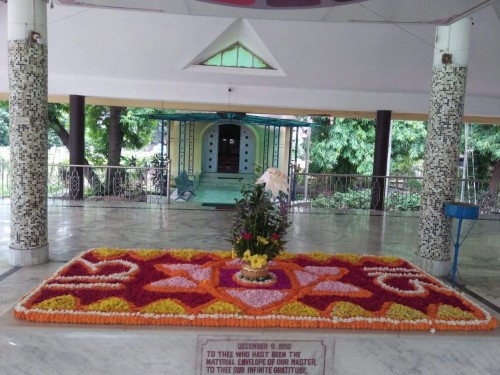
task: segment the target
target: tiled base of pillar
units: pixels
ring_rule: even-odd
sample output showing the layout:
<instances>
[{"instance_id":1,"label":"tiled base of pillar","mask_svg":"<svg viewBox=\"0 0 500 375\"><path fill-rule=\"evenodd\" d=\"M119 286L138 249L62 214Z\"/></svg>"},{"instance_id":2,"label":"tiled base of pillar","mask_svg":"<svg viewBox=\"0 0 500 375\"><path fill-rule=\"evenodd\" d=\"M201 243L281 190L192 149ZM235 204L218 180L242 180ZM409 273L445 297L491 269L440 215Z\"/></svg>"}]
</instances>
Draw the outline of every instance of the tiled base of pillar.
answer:
<instances>
[{"instance_id":1,"label":"tiled base of pillar","mask_svg":"<svg viewBox=\"0 0 500 375\"><path fill-rule=\"evenodd\" d=\"M426 258L416 255L414 263L419 267L430 274L437 277L441 277L450 274L451 266L451 260L444 261L440 260L435 260Z\"/></svg>"},{"instance_id":2,"label":"tiled base of pillar","mask_svg":"<svg viewBox=\"0 0 500 375\"><path fill-rule=\"evenodd\" d=\"M22 250L9 248L8 257L9 264L12 266L30 266L42 264L48 262L49 258L49 246L47 245L39 248Z\"/></svg>"}]
</instances>

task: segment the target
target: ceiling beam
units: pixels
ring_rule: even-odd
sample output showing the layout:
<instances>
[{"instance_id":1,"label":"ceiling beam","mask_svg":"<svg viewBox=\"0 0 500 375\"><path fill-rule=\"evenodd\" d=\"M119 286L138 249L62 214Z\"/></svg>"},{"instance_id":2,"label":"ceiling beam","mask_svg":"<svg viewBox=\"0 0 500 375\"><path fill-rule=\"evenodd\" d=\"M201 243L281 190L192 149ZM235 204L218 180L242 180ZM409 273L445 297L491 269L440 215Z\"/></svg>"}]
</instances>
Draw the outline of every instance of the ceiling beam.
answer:
<instances>
[{"instance_id":1,"label":"ceiling beam","mask_svg":"<svg viewBox=\"0 0 500 375\"><path fill-rule=\"evenodd\" d=\"M230 110L227 105L198 103L142 100L106 98L88 96L85 100L86 104L95 105L133 107L166 109L193 111L222 111L241 112L257 114L278 115L305 116L328 116L344 118L376 118L376 111L361 111L330 109L322 109L274 107L231 105ZM418 121L428 121L428 113L416 113L392 112L391 118L395 120ZM493 124L500 125L500 117L469 115L465 115L463 121L467 123ZM69 104L69 96L63 95L49 95L48 102ZM0 93L0 100L9 100L8 94L4 93Z\"/></svg>"}]
</instances>

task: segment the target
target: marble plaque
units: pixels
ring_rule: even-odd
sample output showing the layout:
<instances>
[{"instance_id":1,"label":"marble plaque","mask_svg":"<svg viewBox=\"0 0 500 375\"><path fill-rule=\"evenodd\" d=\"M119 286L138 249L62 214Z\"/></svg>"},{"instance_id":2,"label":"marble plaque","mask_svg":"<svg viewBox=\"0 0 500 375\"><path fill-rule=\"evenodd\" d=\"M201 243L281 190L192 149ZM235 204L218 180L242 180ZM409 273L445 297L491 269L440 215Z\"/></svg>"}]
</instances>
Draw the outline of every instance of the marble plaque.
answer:
<instances>
[{"instance_id":1,"label":"marble plaque","mask_svg":"<svg viewBox=\"0 0 500 375\"><path fill-rule=\"evenodd\" d=\"M297 340L289 339L277 340L259 339L254 336L226 337L216 336L212 337L206 336L197 336L197 375L221 374L291 374L314 375L332 374L334 343L333 339L311 339Z\"/></svg>"},{"instance_id":2,"label":"marble plaque","mask_svg":"<svg viewBox=\"0 0 500 375\"><path fill-rule=\"evenodd\" d=\"M28 116L16 116L18 117L14 117L14 124L17 125L30 125L30 117Z\"/></svg>"}]
</instances>

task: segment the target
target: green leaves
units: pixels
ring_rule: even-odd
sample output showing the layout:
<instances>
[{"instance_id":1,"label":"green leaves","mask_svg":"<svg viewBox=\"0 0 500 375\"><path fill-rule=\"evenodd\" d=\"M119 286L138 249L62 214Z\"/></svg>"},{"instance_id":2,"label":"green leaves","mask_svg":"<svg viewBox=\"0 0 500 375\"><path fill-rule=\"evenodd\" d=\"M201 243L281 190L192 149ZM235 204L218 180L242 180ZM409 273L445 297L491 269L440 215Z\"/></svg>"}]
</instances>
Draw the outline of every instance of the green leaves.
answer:
<instances>
[{"instance_id":1,"label":"green leaves","mask_svg":"<svg viewBox=\"0 0 500 375\"><path fill-rule=\"evenodd\" d=\"M270 193L266 192L263 184L256 184L242 187L242 196L244 197L236 202L235 212L233 224L230 233L231 236L229 240L232 244L236 255L241 258L246 251L250 250L251 255L259 254L261 255L268 254L268 260L272 259L282 251L285 244L284 238L289 226L286 196L282 191L277 198L273 198Z\"/></svg>"},{"instance_id":2,"label":"green leaves","mask_svg":"<svg viewBox=\"0 0 500 375\"><path fill-rule=\"evenodd\" d=\"M9 145L9 112L8 101L0 101L0 146L5 146Z\"/></svg>"},{"instance_id":3,"label":"green leaves","mask_svg":"<svg viewBox=\"0 0 500 375\"><path fill-rule=\"evenodd\" d=\"M376 124L373 119L349 119L337 118L332 120L328 117L313 117L313 121L321 126L312 129L311 138L310 158L311 162L310 171L316 173L354 174L371 175L373 170L373 159ZM412 175L414 166L420 163L423 158L425 145L426 131L426 123L410 121L393 121L392 140L391 172Z\"/></svg>"},{"instance_id":4,"label":"green leaves","mask_svg":"<svg viewBox=\"0 0 500 375\"><path fill-rule=\"evenodd\" d=\"M316 173L359 174L371 174L372 170L373 156L373 147L375 135L375 123L373 120L357 119L335 119L331 125L329 117L313 117L313 121L321 126L316 128L312 128L311 137L310 159L311 161L310 172Z\"/></svg>"},{"instance_id":5,"label":"green leaves","mask_svg":"<svg viewBox=\"0 0 500 375\"><path fill-rule=\"evenodd\" d=\"M121 147L128 149L139 149L147 145L151 142L152 134L158 126L158 121L144 118L139 116L147 114L151 114L164 113L164 111L148 108L136 108L128 107L121 111L120 122L120 129L123 136ZM107 160L109 157L108 153L109 143L110 114L109 107L101 106L86 106L86 121L87 153L91 155L93 160Z\"/></svg>"}]
</instances>

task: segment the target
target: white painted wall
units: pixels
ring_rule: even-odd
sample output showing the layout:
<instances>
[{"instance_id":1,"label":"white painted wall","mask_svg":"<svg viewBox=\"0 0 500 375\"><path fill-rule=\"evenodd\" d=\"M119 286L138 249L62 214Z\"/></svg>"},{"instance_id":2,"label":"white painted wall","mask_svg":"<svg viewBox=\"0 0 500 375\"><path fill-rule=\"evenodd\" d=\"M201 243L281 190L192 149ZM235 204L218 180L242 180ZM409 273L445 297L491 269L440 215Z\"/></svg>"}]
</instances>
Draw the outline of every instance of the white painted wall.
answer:
<instances>
[{"instance_id":1,"label":"white painted wall","mask_svg":"<svg viewBox=\"0 0 500 375\"><path fill-rule=\"evenodd\" d=\"M231 104L333 110L370 110L385 109L401 112L428 113L435 30L434 25L403 25L405 31L396 26L386 24L330 23L254 20L248 22L282 68L283 76L208 73L183 69L234 22L232 18L209 17L57 6L49 11L49 95L77 94L102 97L224 104L228 104L227 87L232 87ZM471 35L469 70L465 111L467 115L500 116L500 22L492 7L487 7L475 14ZM6 44L7 40L7 4L0 2L0 93L8 92Z\"/></svg>"}]
</instances>

